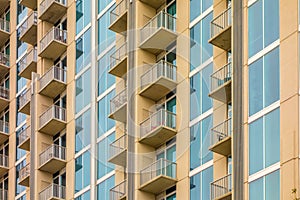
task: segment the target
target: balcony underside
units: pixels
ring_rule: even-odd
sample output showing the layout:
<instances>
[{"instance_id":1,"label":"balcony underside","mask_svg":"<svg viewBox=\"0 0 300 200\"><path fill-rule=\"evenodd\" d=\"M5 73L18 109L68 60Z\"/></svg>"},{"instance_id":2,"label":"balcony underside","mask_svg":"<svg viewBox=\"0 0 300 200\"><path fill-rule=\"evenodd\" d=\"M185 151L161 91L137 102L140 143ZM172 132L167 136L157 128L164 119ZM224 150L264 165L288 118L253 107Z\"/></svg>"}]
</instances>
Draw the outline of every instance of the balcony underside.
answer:
<instances>
[{"instance_id":1,"label":"balcony underside","mask_svg":"<svg viewBox=\"0 0 300 200\"><path fill-rule=\"evenodd\" d=\"M31 25L33 26L29 27L27 31L22 35L21 34L20 40L29 44L34 45L37 43L37 25Z\"/></svg>"},{"instance_id":2,"label":"balcony underside","mask_svg":"<svg viewBox=\"0 0 300 200\"><path fill-rule=\"evenodd\" d=\"M0 175L1 177L9 171L8 167L0 166Z\"/></svg>"},{"instance_id":3,"label":"balcony underside","mask_svg":"<svg viewBox=\"0 0 300 200\"><path fill-rule=\"evenodd\" d=\"M57 40L52 40L39 54L40 57L46 58L50 59L55 60L60 56L66 51L67 45L64 43Z\"/></svg>"},{"instance_id":4,"label":"balcony underside","mask_svg":"<svg viewBox=\"0 0 300 200\"><path fill-rule=\"evenodd\" d=\"M9 38L10 37L10 33L5 31L1 29L0 30L0 46L2 47Z\"/></svg>"},{"instance_id":5,"label":"balcony underside","mask_svg":"<svg viewBox=\"0 0 300 200\"><path fill-rule=\"evenodd\" d=\"M166 1L164 0L139 0L142 2L156 9L162 6Z\"/></svg>"},{"instance_id":6,"label":"balcony underside","mask_svg":"<svg viewBox=\"0 0 300 200\"><path fill-rule=\"evenodd\" d=\"M140 91L139 95L146 97L155 101L157 101L165 96L170 92L176 88L177 84L176 82L170 79L163 76L161 76L154 82L150 84Z\"/></svg>"},{"instance_id":7,"label":"balcony underside","mask_svg":"<svg viewBox=\"0 0 300 200\"><path fill-rule=\"evenodd\" d=\"M153 54L157 55L163 51L166 50L169 45L176 40L177 36L177 34L172 31L169 30L164 28L160 28L157 30L146 39L140 44L140 48L148 51Z\"/></svg>"},{"instance_id":8,"label":"balcony underside","mask_svg":"<svg viewBox=\"0 0 300 200\"><path fill-rule=\"evenodd\" d=\"M33 10L36 10L37 6L37 0L20 0L19 2L20 4Z\"/></svg>"},{"instance_id":9,"label":"balcony underside","mask_svg":"<svg viewBox=\"0 0 300 200\"><path fill-rule=\"evenodd\" d=\"M40 20L46 21L50 23L54 24L60 19L67 13L67 7L55 1L52 2L52 3L39 17Z\"/></svg>"},{"instance_id":10,"label":"balcony underside","mask_svg":"<svg viewBox=\"0 0 300 200\"><path fill-rule=\"evenodd\" d=\"M127 119L127 103L124 104L114 112L109 115L108 117L117 121L121 122L126 123Z\"/></svg>"},{"instance_id":11,"label":"balcony underside","mask_svg":"<svg viewBox=\"0 0 300 200\"><path fill-rule=\"evenodd\" d=\"M0 144L2 144L6 141L8 140L9 136L8 134L1 131L0 132Z\"/></svg>"},{"instance_id":12,"label":"balcony underside","mask_svg":"<svg viewBox=\"0 0 300 200\"><path fill-rule=\"evenodd\" d=\"M19 180L18 184L26 187L29 187L29 181L30 177L28 174L26 177L21 180Z\"/></svg>"},{"instance_id":13,"label":"balcony underside","mask_svg":"<svg viewBox=\"0 0 300 200\"><path fill-rule=\"evenodd\" d=\"M227 156L231 155L231 136L228 136L217 143L210 147L210 149L212 152L220 154L220 155Z\"/></svg>"},{"instance_id":14,"label":"balcony underside","mask_svg":"<svg viewBox=\"0 0 300 200\"><path fill-rule=\"evenodd\" d=\"M4 77L4 75L8 73L10 68L8 66L1 64L0 65L0 78L3 77Z\"/></svg>"},{"instance_id":15,"label":"balcony underside","mask_svg":"<svg viewBox=\"0 0 300 200\"><path fill-rule=\"evenodd\" d=\"M19 112L23 113L27 115L30 115L30 101L29 101L21 107L19 108Z\"/></svg>"},{"instance_id":16,"label":"balcony underside","mask_svg":"<svg viewBox=\"0 0 300 200\"><path fill-rule=\"evenodd\" d=\"M53 119L53 118L50 120L42 126L39 130L40 132L53 136L64 129L66 126L66 122L58 119Z\"/></svg>"},{"instance_id":17,"label":"balcony underside","mask_svg":"<svg viewBox=\"0 0 300 200\"><path fill-rule=\"evenodd\" d=\"M107 161L116 165L126 167L127 159L127 149L125 149L118 154L112 157Z\"/></svg>"},{"instance_id":18,"label":"balcony underside","mask_svg":"<svg viewBox=\"0 0 300 200\"><path fill-rule=\"evenodd\" d=\"M3 13L8 6L9 6L10 2L9 0L0 0L0 12Z\"/></svg>"},{"instance_id":19,"label":"balcony underside","mask_svg":"<svg viewBox=\"0 0 300 200\"><path fill-rule=\"evenodd\" d=\"M4 98L0 97L0 112L4 110L9 104L9 100L8 100Z\"/></svg>"},{"instance_id":20,"label":"balcony underside","mask_svg":"<svg viewBox=\"0 0 300 200\"><path fill-rule=\"evenodd\" d=\"M123 76L126 75L127 71L127 56L124 57L124 58L113 67L109 70L109 73L120 78L121 78L125 77Z\"/></svg>"},{"instance_id":21,"label":"balcony underside","mask_svg":"<svg viewBox=\"0 0 300 200\"><path fill-rule=\"evenodd\" d=\"M230 51L231 49L231 26L229 26L229 27L225 29L221 32L209 40L209 43L222 49L226 51Z\"/></svg>"},{"instance_id":22,"label":"balcony underside","mask_svg":"<svg viewBox=\"0 0 300 200\"><path fill-rule=\"evenodd\" d=\"M29 65L25 67L19 74L19 76L23 77L27 79L31 80L31 76L32 72L37 72L37 63L34 61L32 61L32 62L28 64Z\"/></svg>"},{"instance_id":23,"label":"balcony underside","mask_svg":"<svg viewBox=\"0 0 300 200\"><path fill-rule=\"evenodd\" d=\"M221 196L214 199L215 200L231 200L232 198L232 192L231 191Z\"/></svg>"},{"instance_id":24,"label":"balcony underside","mask_svg":"<svg viewBox=\"0 0 300 200\"><path fill-rule=\"evenodd\" d=\"M27 138L27 139L18 145L18 148L28 151L30 151L30 137Z\"/></svg>"},{"instance_id":25,"label":"balcony underside","mask_svg":"<svg viewBox=\"0 0 300 200\"><path fill-rule=\"evenodd\" d=\"M160 146L170 139L176 135L177 131L174 129L164 126L159 126L148 134L141 138L139 142L149 145L156 148Z\"/></svg>"},{"instance_id":26,"label":"balcony underside","mask_svg":"<svg viewBox=\"0 0 300 200\"><path fill-rule=\"evenodd\" d=\"M51 174L55 173L60 170L64 168L66 165L66 161L60 159L54 158L51 159L41 166L40 165L39 170L51 173Z\"/></svg>"},{"instance_id":27,"label":"balcony underside","mask_svg":"<svg viewBox=\"0 0 300 200\"><path fill-rule=\"evenodd\" d=\"M164 191L172 186L176 184L177 180L169 177L167 176L161 175L147 182L140 187L140 190L151 193L156 194L158 194Z\"/></svg>"},{"instance_id":28,"label":"balcony underside","mask_svg":"<svg viewBox=\"0 0 300 200\"><path fill-rule=\"evenodd\" d=\"M127 9L123 14L118 17L109 27L109 29L117 33L122 33L127 31L127 12L128 14Z\"/></svg>"},{"instance_id":29,"label":"balcony underside","mask_svg":"<svg viewBox=\"0 0 300 200\"><path fill-rule=\"evenodd\" d=\"M51 98L55 98L56 97L64 91L66 87L66 84L63 82L56 80L51 80L50 83L49 83L44 87L40 89L39 94L41 94L45 96L47 96Z\"/></svg>"},{"instance_id":30,"label":"balcony underside","mask_svg":"<svg viewBox=\"0 0 300 200\"><path fill-rule=\"evenodd\" d=\"M231 84L232 80L228 81L210 93L209 96L214 99L220 101L224 103L227 103L231 101Z\"/></svg>"}]
</instances>

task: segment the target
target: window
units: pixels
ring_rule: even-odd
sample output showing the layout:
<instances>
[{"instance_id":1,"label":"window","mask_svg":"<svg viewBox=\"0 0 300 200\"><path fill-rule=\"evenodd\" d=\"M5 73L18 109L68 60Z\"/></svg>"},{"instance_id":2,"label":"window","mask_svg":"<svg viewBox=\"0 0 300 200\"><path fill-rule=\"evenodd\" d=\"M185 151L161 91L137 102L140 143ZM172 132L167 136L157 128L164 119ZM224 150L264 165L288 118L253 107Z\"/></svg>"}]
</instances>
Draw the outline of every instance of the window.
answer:
<instances>
[{"instance_id":1,"label":"window","mask_svg":"<svg viewBox=\"0 0 300 200\"><path fill-rule=\"evenodd\" d=\"M206 169L195 175L191 177L190 178L190 200L206 200L210 199L210 184L213 180L213 167L210 167Z\"/></svg>"},{"instance_id":2,"label":"window","mask_svg":"<svg viewBox=\"0 0 300 200\"><path fill-rule=\"evenodd\" d=\"M213 1L211 0L190 0L190 22L191 22L197 17L200 15L211 6L213 5Z\"/></svg>"},{"instance_id":3,"label":"window","mask_svg":"<svg viewBox=\"0 0 300 200\"><path fill-rule=\"evenodd\" d=\"M91 62L91 29L88 29L80 38L76 40L76 74L77 74Z\"/></svg>"},{"instance_id":4,"label":"window","mask_svg":"<svg viewBox=\"0 0 300 200\"><path fill-rule=\"evenodd\" d=\"M114 187L115 181L115 177L113 176L109 178L97 185L97 199L100 200L108 200L110 199L109 192L112 187Z\"/></svg>"},{"instance_id":5,"label":"window","mask_svg":"<svg viewBox=\"0 0 300 200\"><path fill-rule=\"evenodd\" d=\"M16 193L15 196L16 194L16 196L20 194L21 193L26 190L26 187L21 185L17 184L19 180L19 172L22 168L26 166L26 159L23 160L23 161L19 163L16 167L16 191L15 189Z\"/></svg>"},{"instance_id":6,"label":"window","mask_svg":"<svg viewBox=\"0 0 300 200\"><path fill-rule=\"evenodd\" d=\"M20 34L20 30L22 29L18 29L17 32L17 59L21 57L21 56L25 54L26 51L28 46L27 43L23 42L19 40Z\"/></svg>"},{"instance_id":7,"label":"window","mask_svg":"<svg viewBox=\"0 0 300 200\"><path fill-rule=\"evenodd\" d=\"M203 19L190 29L190 39L191 37L190 45L190 71L198 67L206 61L213 56L213 48L211 44L207 42L210 38L210 23L213 18L213 14L211 11L208 15L203 18Z\"/></svg>"},{"instance_id":8,"label":"window","mask_svg":"<svg viewBox=\"0 0 300 200\"><path fill-rule=\"evenodd\" d=\"M253 174L274 164L280 161L280 113L279 108L275 110L260 118L253 122L249 126L249 175Z\"/></svg>"},{"instance_id":9,"label":"window","mask_svg":"<svg viewBox=\"0 0 300 200\"><path fill-rule=\"evenodd\" d=\"M17 0L17 24L19 24L22 20L26 18L27 14L27 8L24 6L18 3L20 2Z\"/></svg>"},{"instance_id":10,"label":"window","mask_svg":"<svg viewBox=\"0 0 300 200\"><path fill-rule=\"evenodd\" d=\"M91 0L80 0L76 1L76 34L80 33L84 28L85 27L91 22Z\"/></svg>"},{"instance_id":11,"label":"window","mask_svg":"<svg viewBox=\"0 0 300 200\"><path fill-rule=\"evenodd\" d=\"M90 103L91 99L91 70L89 69L76 80L76 92L75 101L76 107L75 109L76 113L77 113Z\"/></svg>"},{"instance_id":12,"label":"window","mask_svg":"<svg viewBox=\"0 0 300 200\"><path fill-rule=\"evenodd\" d=\"M211 151L209 150L210 142L210 130L212 127L213 122L213 118L211 114L210 116L204 119L196 124L190 128L190 142L191 140L190 149L190 170L192 170L196 168L213 159L213 155Z\"/></svg>"},{"instance_id":13,"label":"window","mask_svg":"<svg viewBox=\"0 0 300 200\"><path fill-rule=\"evenodd\" d=\"M248 45L249 57L251 57L278 39L279 39L279 0L258 0L249 7L248 24L248 29L249 27L248 34Z\"/></svg>"},{"instance_id":14,"label":"window","mask_svg":"<svg viewBox=\"0 0 300 200\"><path fill-rule=\"evenodd\" d=\"M7 172L2 178L1 176L0 185L0 197L1 199L5 199L4 197L8 198L7 197L8 190L9 180Z\"/></svg>"},{"instance_id":15,"label":"window","mask_svg":"<svg viewBox=\"0 0 300 200\"><path fill-rule=\"evenodd\" d=\"M75 193L78 192L89 185L90 183L91 170L90 163L90 151L87 151L81 155L77 158L75 160Z\"/></svg>"},{"instance_id":16,"label":"window","mask_svg":"<svg viewBox=\"0 0 300 200\"><path fill-rule=\"evenodd\" d=\"M254 181L249 184L249 199L252 200L279 200L280 198L280 171L278 170L265 176Z\"/></svg>"},{"instance_id":17,"label":"window","mask_svg":"<svg viewBox=\"0 0 300 200\"><path fill-rule=\"evenodd\" d=\"M90 191L88 191L78 197L75 198L75 200L90 200Z\"/></svg>"},{"instance_id":18,"label":"window","mask_svg":"<svg viewBox=\"0 0 300 200\"><path fill-rule=\"evenodd\" d=\"M25 125L23 126L19 129L16 131L16 142L17 140L16 147L16 161L17 161L22 158L22 157L26 155L26 151L17 147L18 145L18 141L19 135L22 131L26 129L28 127Z\"/></svg>"},{"instance_id":19,"label":"window","mask_svg":"<svg viewBox=\"0 0 300 200\"><path fill-rule=\"evenodd\" d=\"M91 114L90 109L84 113L75 120L75 153L79 152L81 150L85 147L89 145L91 143L90 139L91 139L90 133L91 135Z\"/></svg>"},{"instance_id":20,"label":"window","mask_svg":"<svg viewBox=\"0 0 300 200\"><path fill-rule=\"evenodd\" d=\"M210 97L208 96L210 89L210 75L212 74L213 70L213 64L210 64L192 77L191 76L190 83L190 88L191 86L190 93L190 120L192 120L209 110L212 106L212 101Z\"/></svg>"},{"instance_id":21,"label":"window","mask_svg":"<svg viewBox=\"0 0 300 200\"><path fill-rule=\"evenodd\" d=\"M106 8L111 1L112 3L112 0L98 0L98 14Z\"/></svg>"},{"instance_id":22,"label":"window","mask_svg":"<svg viewBox=\"0 0 300 200\"><path fill-rule=\"evenodd\" d=\"M110 101L115 95L115 90L114 90L111 92L106 96L101 99L98 103L98 137L99 137L109 130L115 126L115 121L107 117L110 113Z\"/></svg>"},{"instance_id":23,"label":"window","mask_svg":"<svg viewBox=\"0 0 300 200\"><path fill-rule=\"evenodd\" d=\"M279 100L280 83L279 60L279 48L277 48L267 54L250 65L249 66L249 116L250 116L261 110L266 107Z\"/></svg>"}]
</instances>

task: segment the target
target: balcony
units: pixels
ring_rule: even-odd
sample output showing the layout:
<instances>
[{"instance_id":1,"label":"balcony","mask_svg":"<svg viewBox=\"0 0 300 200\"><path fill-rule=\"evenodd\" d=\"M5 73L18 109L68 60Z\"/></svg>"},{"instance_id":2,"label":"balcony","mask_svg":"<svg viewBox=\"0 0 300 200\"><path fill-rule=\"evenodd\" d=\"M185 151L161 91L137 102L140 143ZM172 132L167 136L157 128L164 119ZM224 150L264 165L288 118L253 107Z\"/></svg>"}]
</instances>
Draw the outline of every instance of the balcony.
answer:
<instances>
[{"instance_id":1,"label":"balcony","mask_svg":"<svg viewBox=\"0 0 300 200\"><path fill-rule=\"evenodd\" d=\"M111 113L109 116L109 118L125 123L127 120L127 92L125 88L123 91L118 94L112 99L110 101L110 109Z\"/></svg>"},{"instance_id":2,"label":"balcony","mask_svg":"<svg viewBox=\"0 0 300 200\"><path fill-rule=\"evenodd\" d=\"M174 136L175 136L177 132L176 127L176 114L163 109L160 110L154 113L148 118L140 124L140 138L139 142L149 145L156 148L160 146L170 139Z\"/></svg>"},{"instance_id":3,"label":"balcony","mask_svg":"<svg viewBox=\"0 0 300 200\"><path fill-rule=\"evenodd\" d=\"M110 200L126 200L126 198L127 194L126 196L127 191L126 186L126 180L123 181L117 185L110 189Z\"/></svg>"},{"instance_id":4,"label":"balcony","mask_svg":"<svg viewBox=\"0 0 300 200\"><path fill-rule=\"evenodd\" d=\"M23 56L19 62L19 74L17 74L21 77L31 80L31 79L32 72L37 72L37 49L35 48L33 48Z\"/></svg>"},{"instance_id":5,"label":"balcony","mask_svg":"<svg viewBox=\"0 0 300 200\"><path fill-rule=\"evenodd\" d=\"M0 189L0 199L3 200L8 200L8 190L2 189Z\"/></svg>"},{"instance_id":6,"label":"balcony","mask_svg":"<svg viewBox=\"0 0 300 200\"><path fill-rule=\"evenodd\" d=\"M140 48L148 51L156 55L167 49L167 48L172 42L176 41L177 36L176 29L176 18L173 16L165 12L161 11L152 19L141 29L140 38Z\"/></svg>"},{"instance_id":7,"label":"balcony","mask_svg":"<svg viewBox=\"0 0 300 200\"><path fill-rule=\"evenodd\" d=\"M216 17L211 21L211 38L208 42L215 46L216 46L226 51L230 51L231 49L231 22L232 24L231 15L231 7L230 7Z\"/></svg>"},{"instance_id":8,"label":"balcony","mask_svg":"<svg viewBox=\"0 0 300 200\"><path fill-rule=\"evenodd\" d=\"M9 38L10 36L10 22L5 20L6 19L0 18L0 46L2 47Z\"/></svg>"},{"instance_id":9,"label":"balcony","mask_svg":"<svg viewBox=\"0 0 300 200\"><path fill-rule=\"evenodd\" d=\"M229 174L211 183L211 199L214 200L231 200L232 198L232 178L231 174Z\"/></svg>"},{"instance_id":10,"label":"balcony","mask_svg":"<svg viewBox=\"0 0 300 200\"><path fill-rule=\"evenodd\" d=\"M224 103L227 103L231 101L231 80L232 72L231 74L232 68L232 67L231 63L229 63L219 69L211 75L211 91L209 95L212 98L216 100L220 101Z\"/></svg>"},{"instance_id":11,"label":"balcony","mask_svg":"<svg viewBox=\"0 0 300 200\"><path fill-rule=\"evenodd\" d=\"M121 166L126 167L127 157L127 146L126 135L124 135L122 136L113 142L109 145L109 157L108 162L110 162L117 165Z\"/></svg>"},{"instance_id":12,"label":"balcony","mask_svg":"<svg viewBox=\"0 0 300 200\"><path fill-rule=\"evenodd\" d=\"M30 110L31 94L31 89L29 89L31 88L27 89L24 93L20 95L19 100L19 109L18 111L25 114L30 115Z\"/></svg>"},{"instance_id":13,"label":"balcony","mask_svg":"<svg viewBox=\"0 0 300 200\"><path fill-rule=\"evenodd\" d=\"M127 43L125 43L113 53L112 54L110 57L110 68L108 72L111 74L120 78L123 78L125 74L126 76L127 70Z\"/></svg>"},{"instance_id":14,"label":"balcony","mask_svg":"<svg viewBox=\"0 0 300 200\"><path fill-rule=\"evenodd\" d=\"M39 15L39 19L54 24L62 18L67 12L67 0L43 0L40 4L40 8L39 6L40 11Z\"/></svg>"},{"instance_id":15,"label":"balcony","mask_svg":"<svg viewBox=\"0 0 300 200\"><path fill-rule=\"evenodd\" d=\"M30 164L27 164L26 166L21 169L20 168L19 175L19 179L18 184L21 185L28 187L29 187L30 168Z\"/></svg>"},{"instance_id":16,"label":"balcony","mask_svg":"<svg viewBox=\"0 0 300 200\"><path fill-rule=\"evenodd\" d=\"M65 52L67 47L67 31L59 29L60 28L54 27L50 29L42 39L40 42L40 51L39 56L42 57L50 59L55 60Z\"/></svg>"},{"instance_id":17,"label":"balcony","mask_svg":"<svg viewBox=\"0 0 300 200\"><path fill-rule=\"evenodd\" d=\"M37 6L37 0L20 0L19 3L20 4L33 10L36 10Z\"/></svg>"},{"instance_id":18,"label":"balcony","mask_svg":"<svg viewBox=\"0 0 300 200\"><path fill-rule=\"evenodd\" d=\"M140 172L140 190L151 193L156 194L158 194L164 191L172 186L176 184L177 180L176 169L176 163L164 159L160 159L158 160L147 167Z\"/></svg>"},{"instance_id":19,"label":"balcony","mask_svg":"<svg viewBox=\"0 0 300 200\"><path fill-rule=\"evenodd\" d=\"M64 129L66 126L66 109L61 107L54 105L50 107L39 117L39 131L47 134L53 136Z\"/></svg>"},{"instance_id":20,"label":"balcony","mask_svg":"<svg viewBox=\"0 0 300 200\"><path fill-rule=\"evenodd\" d=\"M18 148L28 151L30 151L30 140L31 128L30 126L20 132L18 136Z\"/></svg>"},{"instance_id":21,"label":"balcony","mask_svg":"<svg viewBox=\"0 0 300 200\"><path fill-rule=\"evenodd\" d=\"M10 4L10 0L0 0L0 11L1 13L5 11L5 10ZM1 200L1 195L0 198Z\"/></svg>"},{"instance_id":22,"label":"balcony","mask_svg":"<svg viewBox=\"0 0 300 200\"><path fill-rule=\"evenodd\" d=\"M7 139L8 141L9 135L9 122L5 122L7 121L0 120L0 144L3 144Z\"/></svg>"},{"instance_id":23,"label":"balcony","mask_svg":"<svg viewBox=\"0 0 300 200\"><path fill-rule=\"evenodd\" d=\"M37 43L37 13L35 10L34 13L33 11L21 25L20 28L20 40L29 44L34 45Z\"/></svg>"},{"instance_id":24,"label":"balcony","mask_svg":"<svg viewBox=\"0 0 300 200\"><path fill-rule=\"evenodd\" d=\"M210 149L212 152L220 154L224 156L228 156L231 155L231 131L232 133L231 117L220 124L216 126L211 129L211 135L210 140L211 142Z\"/></svg>"},{"instance_id":25,"label":"balcony","mask_svg":"<svg viewBox=\"0 0 300 200\"><path fill-rule=\"evenodd\" d=\"M9 90L5 88L1 87L0 88L0 112L4 110L9 104Z\"/></svg>"},{"instance_id":26,"label":"balcony","mask_svg":"<svg viewBox=\"0 0 300 200\"><path fill-rule=\"evenodd\" d=\"M1 178L5 173L7 173L9 169L8 170L9 158L7 155L0 154L0 174Z\"/></svg>"},{"instance_id":27,"label":"balcony","mask_svg":"<svg viewBox=\"0 0 300 200\"><path fill-rule=\"evenodd\" d=\"M54 144L52 144L44 151L40 154L39 159L39 170L48 172L53 174L54 173L62 169L66 164L66 149L65 147Z\"/></svg>"},{"instance_id":28,"label":"balcony","mask_svg":"<svg viewBox=\"0 0 300 200\"><path fill-rule=\"evenodd\" d=\"M52 183L52 184L48 186L43 190L39 193L39 200L64 200L66 197L66 190L65 186L63 186L56 184Z\"/></svg>"},{"instance_id":29,"label":"balcony","mask_svg":"<svg viewBox=\"0 0 300 200\"><path fill-rule=\"evenodd\" d=\"M174 65L165 61L161 60L161 61L157 63L147 71L141 76L141 88L140 95L156 101L162 98L177 87L177 67Z\"/></svg>"},{"instance_id":30,"label":"balcony","mask_svg":"<svg viewBox=\"0 0 300 200\"><path fill-rule=\"evenodd\" d=\"M142 2L156 9L156 10L162 6L166 1L164 0L139 0Z\"/></svg>"},{"instance_id":31,"label":"balcony","mask_svg":"<svg viewBox=\"0 0 300 200\"><path fill-rule=\"evenodd\" d=\"M41 77L39 83L40 81L39 94L41 94L47 96L51 98L55 98L56 97L64 91L66 87L66 70L61 68L57 66L53 66Z\"/></svg>"},{"instance_id":32,"label":"balcony","mask_svg":"<svg viewBox=\"0 0 300 200\"><path fill-rule=\"evenodd\" d=\"M117 33L122 33L126 31L127 31L127 22L128 0L123 0L118 4L117 4L115 8L110 12L110 24L109 29Z\"/></svg>"},{"instance_id":33,"label":"balcony","mask_svg":"<svg viewBox=\"0 0 300 200\"><path fill-rule=\"evenodd\" d=\"M10 56L6 54L2 53L0 53L0 77L2 77L9 72L10 68Z\"/></svg>"}]
</instances>

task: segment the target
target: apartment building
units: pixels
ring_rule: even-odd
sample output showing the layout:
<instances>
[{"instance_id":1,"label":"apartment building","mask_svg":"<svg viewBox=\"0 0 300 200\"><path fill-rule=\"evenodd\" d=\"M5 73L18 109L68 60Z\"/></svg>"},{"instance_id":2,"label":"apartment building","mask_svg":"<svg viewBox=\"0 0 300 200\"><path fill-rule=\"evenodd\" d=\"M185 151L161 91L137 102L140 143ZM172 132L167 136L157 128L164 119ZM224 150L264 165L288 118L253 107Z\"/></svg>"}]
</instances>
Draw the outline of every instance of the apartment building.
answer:
<instances>
[{"instance_id":1,"label":"apartment building","mask_svg":"<svg viewBox=\"0 0 300 200\"><path fill-rule=\"evenodd\" d=\"M300 0L100 0L0 0L0 199L7 200L72 200L226 200L230 199L263 200L296 199L300 197L299 166L300 151L299 146L299 60Z\"/></svg>"}]
</instances>

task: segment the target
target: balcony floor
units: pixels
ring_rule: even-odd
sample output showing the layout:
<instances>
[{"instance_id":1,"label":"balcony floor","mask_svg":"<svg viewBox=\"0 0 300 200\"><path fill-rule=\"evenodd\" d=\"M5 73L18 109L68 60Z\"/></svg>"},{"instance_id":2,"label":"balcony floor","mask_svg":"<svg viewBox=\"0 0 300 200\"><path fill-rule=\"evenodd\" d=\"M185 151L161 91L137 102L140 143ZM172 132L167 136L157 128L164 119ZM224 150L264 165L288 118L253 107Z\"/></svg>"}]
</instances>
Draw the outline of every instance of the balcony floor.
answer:
<instances>
[{"instance_id":1,"label":"balcony floor","mask_svg":"<svg viewBox=\"0 0 300 200\"><path fill-rule=\"evenodd\" d=\"M229 26L229 27L225 29L221 32L209 40L209 43L222 49L226 51L230 51L231 49L231 26Z\"/></svg>"},{"instance_id":2,"label":"balcony floor","mask_svg":"<svg viewBox=\"0 0 300 200\"><path fill-rule=\"evenodd\" d=\"M158 101L170 92L176 88L177 84L176 82L170 79L163 76L160 76L156 81L151 84L147 85L144 89L141 90L139 94L142 96L146 97L155 101Z\"/></svg>"},{"instance_id":3,"label":"balcony floor","mask_svg":"<svg viewBox=\"0 0 300 200\"><path fill-rule=\"evenodd\" d=\"M148 134L141 138L139 142L149 145L156 148L160 146L170 139L174 136L176 135L177 131L174 129L164 126L159 126Z\"/></svg>"},{"instance_id":4,"label":"balcony floor","mask_svg":"<svg viewBox=\"0 0 300 200\"><path fill-rule=\"evenodd\" d=\"M50 59L55 60L60 56L66 51L67 45L64 43L60 41L56 40L52 40L39 54L40 57L42 57Z\"/></svg>"},{"instance_id":5,"label":"balcony floor","mask_svg":"<svg viewBox=\"0 0 300 200\"><path fill-rule=\"evenodd\" d=\"M9 136L10 135L1 131L0 132L0 144L3 144L7 139L8 141Z\"/></svg>"},{"instance_id":6,"label":"balcony floor","mask_svg":"<svg viewBox=\"0 0 300 200\"><path fill-rule=\"evenodd\" d=\"M56 158L53 158L51 159L41 166L40 165L39 170L51 173L51 174L55 173L60 170L66 166L66 161Z\"/></svg>"},{"instance_id":7,"label":"balcony floor","mask_svg":"<svg viewBox=\"0 0 300 200\"><path fill-rule=\"evenodd\" d=\"M108 160L108 162L113 163L113 164L121 166L126 167L127 159L127 149L125 149L118 154L112 157Z\"/></svg>"},{"instance_id":8,"label":"balcony floor","mask_svg":"<svg viewBox=\"0 0 300 200\"><path fill-rule=\"evenodd\" d=\"M60 19L67 13L67 7L55 1L53 1L53 2L39 17L40 20L46 21L52 24L54 24Z\"/></svg>"},{"instance_id":9,"label":"balcony floor","mask_svg":"<svg viewBox=\"0 0 300 200\"><path fill-rule=\"evenodd\" d=\"M224 156L228 156L231 155L231 136L227 137L217 143L209 148L212 152L217 153Z\"/></svg>"},{"instance_id":10,"label":"balcony floor","mask_svg":"<svg viewBox=\"0 0 300 200\"><path fill-rule=\"evenodd\" d=\"M33 10L36 10L37 6L37 1L35 0L20 0L19 2L20 4Z\"/></svg>"},{"instance_id":11,"label":"balcony floor","mask_svg":"<svg viewBox=\"0 0 300 200\"><path fill-rule=\"evenodd\" d=\"M22 35L21 34L20 40L29 44L34 45L37 43L37 25L31 25L33 26L29 27L27 31Z\"/></svg>"},{"instance_id":12,"label":"balcony floor","mask_svg":"<svg viewBox=\"0 0 300 200\"><path fill-rule=\"evenodd\" d=\"M4 110L9 104L9 100L8 100L4 98L0 97L0 112Z\"/></svg>"},{"instance_id":13,"label":"balcony floor","mask_svg":"<svg viewBox=\"0 0 300 200\"><path fill-rule=\"evenodd\" d=\"M115 20L109 27L109 29L117 33L122 33L127 31L127 12L128 14L127 10Z\"/></svg>"},{"instance_id":14,"label":"balcony floor","mask_svg":"<svg viewBox=\"0 0 300 200\"><path fill-rule=\"evenodd\" d=\"M25 141L18 145L18 148L28 151L30 151L30 137L27 137L29 138L25 140Z\"/></svg>"},{"instance_id":15,"label":"balcony floor","mask_svg":"<svg viewBox=\"0 0 300 200\"><path fill-rule=\"evenodd\" d=\"M29 63L29 65L19 73L19 76L23 77L27 79L31 80L31 76L32 72L37 72L37 63L35 61L31 61L33 62Z\"/></svg>"},{"instance_id":16,"label":"balcony floor","mask_svg":"<svg viewBox=\"0 0 300 200\"><path fill-rule=\"evenodd\" d=\"M3 46L8 39L9 39L10 35L10 33L2 30L1 28L0 31L0 46Z\"/></svg>"},{"instance_id":17,"label":"balcony floor","mask_svg":"<svg viewBox=\"0 0 300 200\"><path fill-rule=\"evenodd\" d=\"M176 184L177 180L163 175L161 175L147 182L140 187L140 190L151 193L156 194L158 194L164 191L169 188L175 184Z\"/></svg>"},{"instance_id":18,"label":"balcony floor","mask_svg":"<svg viewBox=\"0 0 300 200\"><path fill-rule=\"evenodd\" d=\"M28 101L25 105L19 108L19 112L23 113L27 115L30 115L30 101Z\"/></svg>"},{"instance_id":19,"label":"balcony floor","mask_svg":"<svg viewBox=\"0 0 300 200\"><path fill-rule=\"evenodd\" d=\"M127 72L127 56L126 56L112 68L107 72L109 73L120 78L123 78L124 74L125 76Z\"/></svg>"},{"instance_id":20,"label":"balcony floor","mask_svg":"<svg viewBox=\"0 0 300 200\"><path fill-rule=\"evenodd\" d=\"M232 198L232 192L231 191L221 196L214 199L215 200L231 200Z\"/></svg>"},{"instance_id":21,"label":"balcony floor","mask_svg":"<svg viewBox=\"0 0 300 200\"><path fill-rule=\"evenodd\" d=\"M127 102L124 104L118 109L114 112L109 115L108 117L117 121L121 122L126 123L127 119Z\"/></svg>"},{"instance_id":22,"label":"balcony floor","mask_svg":"<svg viewBox=\"0 0 300 200\"><path fill-rule=\"evenodd\" d=\"M149 37L143 41L140 45L140 48L148 51L153 54L157 55L163 51L166 50L169 45L177 39L177 35L176 33L172 31L161 27L156 31Z\"/></svg>"},{"instance_id":23,"label":"balcony floor","mask_svg":"<svg viewBox=\"0 0 300 200\"><path fill-rule=\"evenodd\" d=\"M8 167L0 166L0 176L2 176L9 171Z\"/></svg>"},{"instance_id":24,"label":"balcony floor","mask_svg":"<svg viewBox=\"0 0 300 200\"><path fill-rule=\"evenodd\" d=\"M29 186L30 175L27 175L26 177L21 180L20 179L18 184L26 187L30 187Z\"/></svg>"},{"instance_id":25,"label":"balcony floor","mask_svg":"<svg viewBox=\"0 0 300 200\"><path fill-rule=\"evenodd\" d=\"M61 120L52 118L52 119L47 122L41 127L40 126L39 132L40 132L53 136L64 129L66 126L66 122Z\"/></svg>"},{"instance_id":26,"label":"balcony floor","mask_svg":"<svg viewBox=\"0 0 300 200\"><path fill-rule=\"evenodd\" d=\"M63 82L57 80L53 80L49 82L45 87L40 89L39 92L39 94L41 94L45 96L47 96L51 98L55 98L56 97L64 91L66 87L66 84Z\"/></svg>"},{"instance_id":27,"label":"balcony floor","mask_svg":"<svg viewBox=\"0 0 300 200\"><path fill-rule=\"evenodd\" d=\"M10 69L8 66L1 64L0 65L0 78L3 77L4 77L4 75L8 73Z\"/></svg>"},{"instance_id":28,"label":"balcony floor","mask_svg":"<svg viewBox=\"0 0 300 200\"><path fill-rule=\"evenodd\" d=\"M210 93L209 96L214 99L220 101L224 103L227 103L231 101L231 84L232 80L228 81Z\"/></svg>"}]
</instances>

